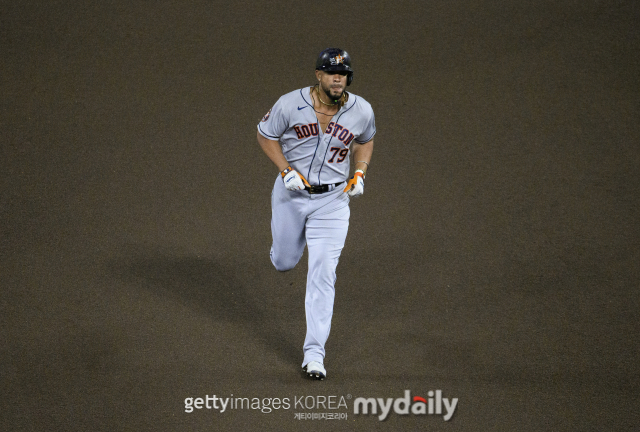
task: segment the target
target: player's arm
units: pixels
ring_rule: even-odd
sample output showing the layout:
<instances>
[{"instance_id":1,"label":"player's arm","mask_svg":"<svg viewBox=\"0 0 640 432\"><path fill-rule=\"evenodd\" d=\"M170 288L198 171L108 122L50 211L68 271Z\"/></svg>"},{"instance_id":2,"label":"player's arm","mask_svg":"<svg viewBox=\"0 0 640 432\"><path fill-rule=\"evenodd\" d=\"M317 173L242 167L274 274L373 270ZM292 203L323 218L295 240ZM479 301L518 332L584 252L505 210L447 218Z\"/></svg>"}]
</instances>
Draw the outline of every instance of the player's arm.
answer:
<instances>
[{"instance_id":1,"label":"player's arm","mask_svg":"<svg viewBox=\"0 0 640 432\"><path fill-rule=\"evenodd\" d=\"M278 141L272 140L266 138L257 131L257 139L259 144L264 152L271 161L277 166L278 170L282 172L284 170L289 166L289 164L284 156L280 145Z\"/></svg>"},{"instance_id":2,"label":"player's arm","mask_svg":"<svg viewBox=\"0 0 640 432\"><path fill-rule=\"evenodd\" d=\"M267 156L278 168L281 173L282 178L286 188L292 191L305 189L305 187L309 187L309 184L303 175L292 169L284 156L280 145L278 141L272 140L266 138L258 132L257 137L258 142L264 152Z\"/></svg>"},{"instance_id":3,"label":"player's arm","mask_svg":"<svg viewBox=\"0 0 640 432\"><path fill-rule=\"evenodd\" d=\"M356 171L359 169L363 171L365 176L372 156L374 143L373 139L366 143L360 144L354 142L353 147L353 158Z\"/></svg>"}]
</instances>

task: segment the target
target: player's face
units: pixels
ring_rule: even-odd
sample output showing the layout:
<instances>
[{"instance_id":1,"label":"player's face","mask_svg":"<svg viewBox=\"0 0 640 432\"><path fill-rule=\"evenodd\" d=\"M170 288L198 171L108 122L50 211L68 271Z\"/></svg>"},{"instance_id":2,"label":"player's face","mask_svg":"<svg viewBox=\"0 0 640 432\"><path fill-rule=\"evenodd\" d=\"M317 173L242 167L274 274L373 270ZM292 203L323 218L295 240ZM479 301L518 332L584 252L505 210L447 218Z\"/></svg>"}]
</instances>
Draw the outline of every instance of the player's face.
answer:
<instances>
[{"instance_id":1,"label":"player's face","mask_svg":"<svg viewBox=\"0 0 640 432\"><path fill-rule=\"evenodd\" d=\"M337 100L341 97L343 93L346 88L347 80L347 76L346 72L342 72L338 73L330 72L317 71L317 74L321 88L325 93L328 96L333 100Z\"/></svg>"}]
</instances>

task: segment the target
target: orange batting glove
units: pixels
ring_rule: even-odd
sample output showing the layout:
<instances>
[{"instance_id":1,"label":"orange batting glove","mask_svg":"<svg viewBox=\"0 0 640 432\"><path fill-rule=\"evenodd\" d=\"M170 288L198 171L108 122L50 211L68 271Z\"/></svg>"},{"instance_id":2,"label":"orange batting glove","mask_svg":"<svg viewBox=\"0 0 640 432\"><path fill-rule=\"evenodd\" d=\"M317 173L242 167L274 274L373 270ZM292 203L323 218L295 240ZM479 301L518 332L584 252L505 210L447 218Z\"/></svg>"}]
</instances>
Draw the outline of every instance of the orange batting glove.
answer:
<instances>
[{"instance_id":1,"label":"orange batting glove","mask_svg":"<svg viewBox=\"0 0 640 432\"><path fill-rule=\"evenodd\" d=\"M347 184L344 190L350 197L356 197L362 195L364 191L364 170L358 169L350 179Z\"/></svg>"},{"instance_id":2,"label":"orange batting glove","mask_svg":"<svg viewBox=\"0 0 640 432\"><path fill-rule=\"evenodd\" d=\"M309 184L302 174L291 168L289 165L286 169L281 172L284 184L287 189L291 191L302 190L309 186Z\"/></svg>"}]
</instances>

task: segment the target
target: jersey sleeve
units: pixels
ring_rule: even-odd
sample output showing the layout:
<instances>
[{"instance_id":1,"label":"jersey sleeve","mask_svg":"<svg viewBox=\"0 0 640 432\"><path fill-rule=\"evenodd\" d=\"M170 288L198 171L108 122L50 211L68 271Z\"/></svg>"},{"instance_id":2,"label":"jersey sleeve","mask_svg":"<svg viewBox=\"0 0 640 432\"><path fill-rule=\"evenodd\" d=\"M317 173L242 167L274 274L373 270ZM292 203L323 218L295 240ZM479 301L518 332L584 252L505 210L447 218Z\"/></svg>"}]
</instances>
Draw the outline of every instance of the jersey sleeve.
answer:
<instances>
[{"instance_id":1,"label":"jersey sleeve","mask_svg":"<svg viewBox=\"0 0 640 432\"><path fill-rule=\"evenodd\" d=\"M368 142L372 139L376 132L375 119L373 110L369 106L369 115L367 120L366 118L365 126L362 133L355 141L360 144L363 144Z\"/></svg>"},{"instance_id":2,"label":"jersey sleeve","mask_svg":"<svg viewBox=\"0 0 640 432\"><path fill-rule=\"evenodd\" d=\"M278 140L284 134L288 127L288 117L285 108L285 103L281 97L264 117L258 125L259 133L266 138L273 140Z\"/></svg>"}]
</instances>

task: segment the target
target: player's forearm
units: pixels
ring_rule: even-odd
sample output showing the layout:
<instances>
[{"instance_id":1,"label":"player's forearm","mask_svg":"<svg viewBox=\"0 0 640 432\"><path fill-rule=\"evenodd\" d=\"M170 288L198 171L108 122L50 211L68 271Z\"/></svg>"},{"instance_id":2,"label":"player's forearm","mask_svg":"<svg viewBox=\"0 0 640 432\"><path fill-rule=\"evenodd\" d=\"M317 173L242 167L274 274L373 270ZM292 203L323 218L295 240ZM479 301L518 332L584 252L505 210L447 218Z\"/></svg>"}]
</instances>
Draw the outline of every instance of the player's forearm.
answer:
<instances>
[{"instance_id":1,"label":"player's forearm","mask_svg":"<svg viewBox=\"0 0 640 432\"><path fill-rule=\"evenodd\" d=\"M280 145L278 141L268 139L263 136L258 132L257 137L258 142L264 152L271 161L275 164L279 171L283 171L285 169L290 165L284 156Z\"/></svg>"},{"instance_id":2,"label":"player's forearm","mask_svg":"<svg viewBox=\"0 0 640 432\"><path fill-rule=\"evenodd\" d=\"M366 174L372 155L373 151L373 140L372 140L364 144L353 143L353 158L355 169L361 169Z\"/></svg>"}]
</instances>

